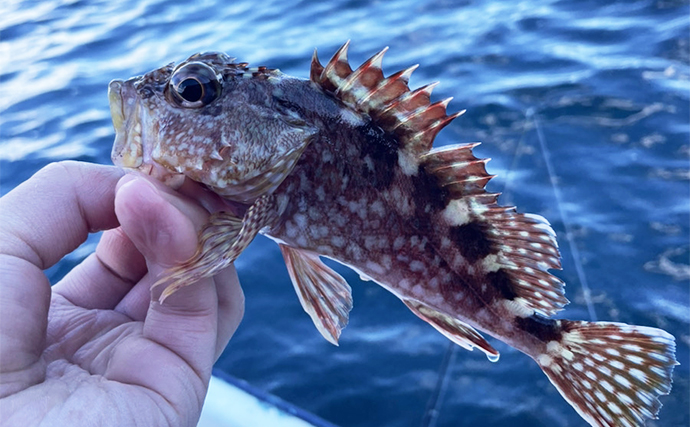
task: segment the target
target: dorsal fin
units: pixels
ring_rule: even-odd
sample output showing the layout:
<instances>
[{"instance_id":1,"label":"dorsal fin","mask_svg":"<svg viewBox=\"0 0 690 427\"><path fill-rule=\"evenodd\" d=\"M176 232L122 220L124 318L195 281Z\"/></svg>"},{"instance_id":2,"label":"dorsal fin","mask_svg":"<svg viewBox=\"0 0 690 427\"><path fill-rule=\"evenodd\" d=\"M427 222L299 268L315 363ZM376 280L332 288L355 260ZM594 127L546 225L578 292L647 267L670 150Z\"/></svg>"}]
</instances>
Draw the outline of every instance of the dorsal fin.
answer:
<instances>
[{"instance_id":1,"label":"dorsal fin","mask_svg":"<svg viewBox=\"0 0 690 427\"><path fill-rule=\"evenodd\" d=\"M569 302L564 295L563 281L548 273L548 269L560 269L560 255L554 233L546 219L538 215L517 213L514 207L499 206L497 202L499 194L486 192L485 185L494 176L487 174L485 165L488 160L475 157L471 150L479 143L461 145L448 146L432 150L420 158L420 164L427 173L434 176L439 186L447 192L447 204L442 215L448 226L462 228L475 224L479 230L484 230L488 241L492 243L493 251L482 259L483 270L500 285L511 301L511 306L517 308L521 314L530 315L533 311L546 316L552 316ZM508 281L501 279L507 277Z\"/></svg>"},{"instance_id":2,"label":"dorsal fin","mask_svg":"<svg viewBox=\"0 0 690 427\"><path fill-rule=\"evenodd\" d=\"M348 41L339 49L325 66L321 65L315 51L312 60L310 75L310 80L317 84L324 90L334 95L344 103L359 112L369 115L375 123L388 132L396 136L404 150L416 157L428 152L431 148L436 134L452 120L462 114L464 110L451 115L446 115L446 107L451 98L431 104L430 93L437 83L433 83L411 91L408 84L411 73L416 69L416 65L387 77L382 73L382 59L388 48L384 48L353 71L347 60Z\"/></svg>"}]
</instances>

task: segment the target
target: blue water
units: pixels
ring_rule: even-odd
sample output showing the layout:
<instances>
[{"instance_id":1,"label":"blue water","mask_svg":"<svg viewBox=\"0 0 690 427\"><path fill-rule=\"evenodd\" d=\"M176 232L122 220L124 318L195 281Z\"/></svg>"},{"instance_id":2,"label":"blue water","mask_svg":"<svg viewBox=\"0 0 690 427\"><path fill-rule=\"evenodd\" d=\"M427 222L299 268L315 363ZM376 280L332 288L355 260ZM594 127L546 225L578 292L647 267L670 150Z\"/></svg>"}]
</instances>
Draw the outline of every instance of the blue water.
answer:
<instances>
[{"instance_id":1,"label":"blue water","mask_svg":"<svg viewBox=\"0 0 690 427\"><path fill-rule=\"evenodd\" d=\"M476 154L493 158L487 168L498 176L489 188L504 192L503 201L549 218L560 238L568 297L572 300L562 317L621 321L664 328L677 338L680 366L675 369L673 394L663 399L662 418L649 426L686 426L690 424L690 264L690 175L688 158L690 154L690 8L687 1L555 1L356 1L340 2L218 1L4 1L0 5L0 188L3 195L49 162L70 159L108 164L113 136L106 94L109 80L137 75L200 50L223 50L243 61L270 66L306 78L314 46L325 60L346 40L352 39L350 61L356 65L386 45L391 47L383 63L387 74L419 62L411 83L414 87L440 79L435 98L455 97L449 108L468 112L440 134L436 144L483 141ZM360 282L356 274L338 269L353 286L355 306L338 348L322 339L300 307L276 245L259 237L237 262L247 301L245 320L216 366L342 426L419 426L439 380L439 369L449 342L409 312L397 299L374 284ZM489 363L481 353L457 350L446 373L447 386L437 400L437 426L584 426L578 415L563 401L531 359L493 340L502 357L498 364ZM94 249L97 236L47 272L54 281Z\"/></svg>"}]
</instances>

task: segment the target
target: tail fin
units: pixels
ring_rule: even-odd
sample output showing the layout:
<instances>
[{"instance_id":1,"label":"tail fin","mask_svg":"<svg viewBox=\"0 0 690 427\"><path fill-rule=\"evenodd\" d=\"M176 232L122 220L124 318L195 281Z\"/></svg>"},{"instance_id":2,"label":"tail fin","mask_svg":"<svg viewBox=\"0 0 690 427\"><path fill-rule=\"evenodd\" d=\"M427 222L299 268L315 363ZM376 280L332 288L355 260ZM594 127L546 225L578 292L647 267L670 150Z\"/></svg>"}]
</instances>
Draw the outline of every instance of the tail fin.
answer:
<instances>
[{"instance_id":1,"label":"tail fin","mask_svg":"<svg viewBox=\"0 0 690 427\"><path fill-rule=\"evenodd\" d=\"M562 336L560 340L548 342L545 353L538 355L535 359L559 392L592 427L631 427L644 426L646 419L655 419L661 405L657 396L670 393L672 370L677 363L675 357L675 340L671 335L659 329L617 323L597 322L584 322L561 320Z\"/></svg>"}]
</instances>

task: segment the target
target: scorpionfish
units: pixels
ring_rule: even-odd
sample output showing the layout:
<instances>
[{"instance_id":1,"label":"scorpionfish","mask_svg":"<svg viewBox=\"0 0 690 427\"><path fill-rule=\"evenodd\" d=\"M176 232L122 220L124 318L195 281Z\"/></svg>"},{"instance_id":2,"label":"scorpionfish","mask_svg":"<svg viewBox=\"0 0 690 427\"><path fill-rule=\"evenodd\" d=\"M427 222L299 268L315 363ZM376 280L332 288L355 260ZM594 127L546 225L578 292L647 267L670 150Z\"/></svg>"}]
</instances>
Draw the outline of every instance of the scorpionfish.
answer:
<instances>
[{"instance_id":1,"label":"scorpionfish","mask_svg":"<svg viewBox=\"0 0 690 427\"><path fill-rule=\"evenodd\" d=\"M593 427L639 426L656 417L661 405L657 397L669 393L675 360L675 338L661 329L617 323L557 320L551 317L567 304L562 281L547 271L561 267L554 231L543 217L498 204L498 195L484 189L492 176L486 172L486 160L473 156L474 143L432 148L435 135L459 115L445 112L450 99L431 102L432 83L412 91L407 84L415 66L385 77L381 69L385 48L353 71L348 62L346 42L324 67L314 51L308 80L291 77L268 67L252 67L220 53L203 53L125 81L111 81L109 88L110 109L116 133L112 156L115 165L140 170L163 180L192 179L228 202L228 209L215 212L202 230L196 255L168 272L157 284L167 284L160 302L176 290L229 266L259 232L278 243L302 306L326 339L336 345L352 305L351 289L343 278L320 260L323 256L345 265L396 295L411 311L455 343L469 350L477 348L495 362L500 355L479 331L503 341L533 358L567 402Z\"/></svg>"}]
</instances>

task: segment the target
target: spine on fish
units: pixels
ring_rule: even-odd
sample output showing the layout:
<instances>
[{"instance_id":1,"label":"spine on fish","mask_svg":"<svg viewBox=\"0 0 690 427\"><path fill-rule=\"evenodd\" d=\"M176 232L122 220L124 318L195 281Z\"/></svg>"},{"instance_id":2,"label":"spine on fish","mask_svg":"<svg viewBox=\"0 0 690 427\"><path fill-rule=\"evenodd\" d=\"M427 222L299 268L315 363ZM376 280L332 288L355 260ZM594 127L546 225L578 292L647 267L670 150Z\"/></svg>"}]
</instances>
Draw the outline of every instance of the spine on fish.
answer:
<instances>
[{"instance_id":1,"label":"spine on fish","mask_svg":"<svg viewBox=\"0 0 690 427\"><path fill-rule=\"evenodd\" d=\"M626 427L643 426L646 419L655 419L661 405L657 396L670 393L672 368L676 365L674 337L660 329L616 323L560 320L555 323L561 330L544 342L543 352L532 355L552 383L562 395L590 425L597 427Z\"/></svg>"},{"instance_id":2,"label":"spine on fish","mask_svg":"<svg viewBox=\"0 0 690 427\"><path fill-rule=\"evenodd\" d=\"M465 278L465 284L491 312L503 313L505 319L511 318L516 329L497 333L501 339L507 339L534 358L561 394L587 422L596 427L643 426L646 419L655 418L661 406L657 396L670 392L672 371L676 363L674 338L662 330L616 323L557 320L548 319L567 304L563 283L547 270L561 267L555 233L541 216L519 213L512 207L497 205L498 194L486 192L485 186L492 177L485 170L485 161L472 155L473 144L432 148L435 134L463 111L448 116L445 111L448 100L431 103L430 95L433 84L411 91L407 83L414 66L385 78L380 66L385 49L372 57L354 71L348 64L346 43L324 67L314 53L310 80L352 108L371 117L374 122L399 141L398 163L404 175L412 177L426 190L417 193L428 198L414 201L440 212L429 214L430 222L449 231L439 239L438 249L449 247L446 257ZM421 302L403 299L410 309L456 343L468 349L479 348L493 360L498 360L498 353L468 324ZM496 333L496 321L479 325L489 333ZM481 278L473 281L468 266ZM446 293L453 296L456 289L449 287Z\"/></svg>"}]
</instances>

